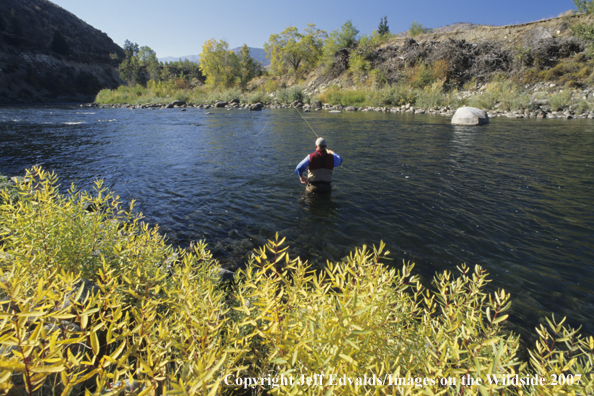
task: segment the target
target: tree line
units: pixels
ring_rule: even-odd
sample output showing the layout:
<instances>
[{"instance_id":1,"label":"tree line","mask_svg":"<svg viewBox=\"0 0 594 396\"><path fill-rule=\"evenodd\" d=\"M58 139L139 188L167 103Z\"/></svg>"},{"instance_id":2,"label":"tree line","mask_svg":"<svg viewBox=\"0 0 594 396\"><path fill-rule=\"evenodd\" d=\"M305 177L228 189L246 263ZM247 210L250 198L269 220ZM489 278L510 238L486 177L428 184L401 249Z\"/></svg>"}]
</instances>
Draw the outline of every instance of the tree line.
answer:
<instances>
[{"instance_id":1,"label":"tree line","mask_svg":"<svg viewBox=\"0 0 594 396\"><path fill-rule=\"evenodd\" d=\"M129 85L145 85L150 81L173 81L180 88L190 88L204 84L212 88L225 88L238 87L244 90L250 80L265 73L280 75L291 73L299 75L321 65L328 67L332 66L335 54L343 48L352 49L359 47L365 51L394 36L390 32L386 15L380 21L378 28L370 36L362 35L349 19L339 29L329 32L319 29L313 24L308 24L304 30L300 31L295 27L289 27L281 32L271 35L264 48L271 63L270 71L265 71L260 63L250 56L250 49L245 43L238 52L229 49L229 44L223 40L210 39L203 44L199 64L188 60L173 62L160 62L154 50L147 46L140 46L127 40L124 44L124 59L119 60L115 54L111 56L120 62L119 70L122 80ZM362 70L368 67L364 60L360 60Z\"/></svg>"}]
</instances>

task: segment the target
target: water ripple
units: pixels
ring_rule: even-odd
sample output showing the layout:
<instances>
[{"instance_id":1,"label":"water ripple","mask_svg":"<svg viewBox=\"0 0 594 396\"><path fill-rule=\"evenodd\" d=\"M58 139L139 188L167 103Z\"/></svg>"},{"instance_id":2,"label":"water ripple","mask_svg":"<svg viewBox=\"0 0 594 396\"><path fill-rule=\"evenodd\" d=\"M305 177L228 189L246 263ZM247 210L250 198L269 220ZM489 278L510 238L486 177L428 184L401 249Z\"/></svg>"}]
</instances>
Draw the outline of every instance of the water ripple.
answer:
<instances>
[{"instance_id":1,"label":"water ripple","mask_svg":"<svg viewBox=\"0 0 594 396\"><path fill-rule=\"evenodd\" d=\"M333 115L315 111L306 115L308 122L344 159L344 168L337 168L331 197L306 196L293 168L313 147L315 136L297 113L284 110L259 112L210 110L211 116L200 110L129 111L124 109L83 111L67 107L63 108L0 108L0 173L14 175L37 163L56 171L66 187L73 183L88 189L95 178L104 178L106 186L128 201L134 199L150 223L159 225L172 243L184 246L197 239L206 239L218 260L232 269L243 265L252 249L265 243L277 231L291 243L290 252L321 266L328 260L340 260L356 247L385 240L397 265L403 260L417 262L416 272L429 281L436 271L453 270L462 263L481 264L492 274L491 290L502 286L513 294L515 325L524 333L552 312L568 317L571 323L583 323L587 332L594 333L594 210L594 137L591 121L494 120L485 127L454 127L443 117L364 113Z\"/></svg>"}]
</instances>

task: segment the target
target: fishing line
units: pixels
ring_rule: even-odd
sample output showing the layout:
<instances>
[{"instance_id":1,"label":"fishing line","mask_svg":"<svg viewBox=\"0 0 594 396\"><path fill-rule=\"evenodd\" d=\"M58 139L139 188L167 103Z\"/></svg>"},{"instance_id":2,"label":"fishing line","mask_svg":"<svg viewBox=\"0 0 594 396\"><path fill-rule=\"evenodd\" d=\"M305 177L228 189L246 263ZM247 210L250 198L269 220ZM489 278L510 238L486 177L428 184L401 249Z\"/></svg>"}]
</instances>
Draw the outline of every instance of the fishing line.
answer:
<instances>
[{"instance_id":1,"label":"fishing line","mask_svg":"<svg viewBox=\"0 0 594 396\"><path fill-rule=\"evenodd\" d=\"M266 128L269 122L269 120L268 120L263 128L258 134L252 136L255 137L256 137L262 133Z\"/></svg>"},{"instance_id":2,"label":"fishing line","mask_svg":"<svg viewBox=\"0 0 594 396\"><path fill-rule=\"evenodd\" d=\"M293 107L297 112L300 115L310 128L313 133L319 138L319 136L311 126L305 117L298 111L296 107ZM342 168L348 172L350 170L341 165Z\"/></svg>"},{"instance_id":3,"label":"fishing line","mask_svg":"<svg viewBox=\"0 0 594 396\"><path fill-rule=\"evenodd\" d=\"M317 134L306 119L301 113L301 112L298 111L296 107L293 107L303 119L307 124L310 128L313 133L319 138L318 134Z\"/></svg>"}]
</instances>

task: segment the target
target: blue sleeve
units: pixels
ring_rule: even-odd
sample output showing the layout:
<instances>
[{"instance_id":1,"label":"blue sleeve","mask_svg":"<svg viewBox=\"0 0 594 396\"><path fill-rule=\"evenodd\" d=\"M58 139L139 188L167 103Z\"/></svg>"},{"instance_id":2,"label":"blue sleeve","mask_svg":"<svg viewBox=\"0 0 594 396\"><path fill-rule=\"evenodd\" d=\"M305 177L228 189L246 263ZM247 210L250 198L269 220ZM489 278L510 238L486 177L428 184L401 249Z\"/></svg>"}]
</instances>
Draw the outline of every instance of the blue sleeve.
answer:
<instances>
[{"instance_id":1,"label":"blue sleeve","mask_svg":"<svg viewBox=\"0 0 594 396\"><path fill-rule=\"evenodd\" d=\"M309 155L305 157L305 159L300 162L297 166L295 172L296 170L297 175L301 177L306 171L310 164Z\"/></svg>"},{"instance_id":2,"label":"blue sleeve","mask_svg":"<svg viewBox=\"0 0 594 396\"><path fill-rule=\"evenodd\" d=\"M342 158L337 154L335 153L333 154L334 158L334 166L336 167L341 165L342 163Z\"/></svg>"}]
</instances>

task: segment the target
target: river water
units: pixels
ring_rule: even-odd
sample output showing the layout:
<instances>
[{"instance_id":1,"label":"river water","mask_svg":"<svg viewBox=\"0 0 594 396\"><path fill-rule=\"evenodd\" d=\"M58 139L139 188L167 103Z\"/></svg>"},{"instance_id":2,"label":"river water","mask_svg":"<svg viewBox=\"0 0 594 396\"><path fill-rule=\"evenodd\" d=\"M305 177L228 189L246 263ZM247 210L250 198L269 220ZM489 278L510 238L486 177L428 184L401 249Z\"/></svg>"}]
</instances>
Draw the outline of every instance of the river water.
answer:
<instances>
[{"instance_id":1,"label":"river water","mask_svg":"<svg viewBox=\"0 0 594 396\"><path fill-rule=\"evenodd\" d=\"M187 109L140 110L67 107L0 108L0 174L21 176L26 168L39 164L57 173L65 189L72 183L87 190L98 177L126 202L134 199L150 224L158 224L173 245L187 246L191 240L206 239L215 257L228 269L241 268L251 250L279 232L291 246L290 252L321 266L328 260L339 261L357 247L385 242L397 266L404 260L416 263L415 271L428 283L436 271L453 270L462 263L482 265L491 275L490 291L502 287L513 294L512 329L526 334L552 312L557 317L567 316L572 325L584 324L583 332L594 335L594 121L586 120L493 119L489 125L478 127L454 127L448 117L372 113L342 113L310 112L303 115L318 135L325 137L330 147L344 158L344 167L335 169L331 196L307 196L294 171L296 164L314 149L315 134L295 109L265 110L261 112Z\"/></svg>"}]
</instances>

